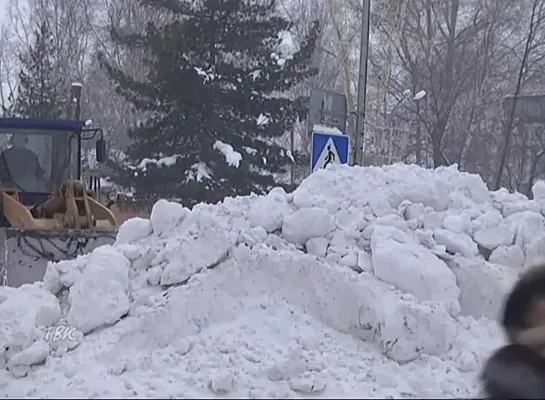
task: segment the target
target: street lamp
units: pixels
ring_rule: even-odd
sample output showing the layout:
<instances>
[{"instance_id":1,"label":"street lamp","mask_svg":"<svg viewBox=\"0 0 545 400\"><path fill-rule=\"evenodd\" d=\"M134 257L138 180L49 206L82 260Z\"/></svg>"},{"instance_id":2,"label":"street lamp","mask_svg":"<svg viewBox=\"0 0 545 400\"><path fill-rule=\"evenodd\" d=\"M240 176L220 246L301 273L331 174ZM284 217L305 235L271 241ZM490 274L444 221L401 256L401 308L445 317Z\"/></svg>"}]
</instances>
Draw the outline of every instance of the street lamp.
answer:
<instances>
[{"instance_id":1,"label":"street lamp","mask_svg":"<svg viewBox=\"0 0 545 400\"><path fill-rule=\"evenodd\" d=\"M390 113L391 115L396 110L399 105L407 99L411 98L413 101L417 102L422 99L428 94L425 90L421 90L417 92L417 93L413 95L413 93L411 89L407 89L403 91L403 95L398 101L395 105Z\"/></svg>"},{"instance_id":2,"label":"street lamp","mask_svg":"<svg viewBox=\"0 0 545 400\"><path fill-rule=\"evenodd\" d=\"M423 98L427 95L427 92L425 90L421 90L414 95L413 99L416 101L417 101Z\"/></svg>"},{"instance_id":3,"label":"street lamp","mask_svg":"<svg viewBox=\"0 0 545 400\"><path fill-rule=\"evenodd\" d=\"M419 101L426 97L427 93L425 90L421 90L414 94L411 89L407 89L403 91L403 95L399 101L395 105L390 113L392 115L399 105L406 100L410 99L415 102L415 109L410 110L418 116L420 112L420 103ZM421 141L422 131L421 133L422 127L420 119L419 118L416 127L416 159L417 165L421 165L422 157Z\"/></svg>"}]
</instances>

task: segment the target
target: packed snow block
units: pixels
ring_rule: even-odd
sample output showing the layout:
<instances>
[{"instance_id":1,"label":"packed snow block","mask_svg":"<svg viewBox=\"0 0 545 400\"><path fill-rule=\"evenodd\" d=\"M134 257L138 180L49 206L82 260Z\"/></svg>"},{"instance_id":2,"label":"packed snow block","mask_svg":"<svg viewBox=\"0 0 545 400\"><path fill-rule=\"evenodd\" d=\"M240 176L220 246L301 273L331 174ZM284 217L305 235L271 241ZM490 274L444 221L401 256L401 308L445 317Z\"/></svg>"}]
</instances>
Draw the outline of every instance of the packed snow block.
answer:
<instances>
[{"instance_id":1,"label":"packed snow block","mask_svg":"<svg viewBox=\"0 0 545 400\"><path fill-rule=\"evenodd\" d=\"M414 204L406 200L401 203L398 209L405 219L406 220L423 220L426 213L425 207L422 203Z\"/></svg>"},{"instance_id":2,"label":"packed snow block","mask_svg":"<svg viewBox=\"0 0 545 400\"><path fill-rule=\"evenodd\" d=\"M351 229L359 231L367 226L368 222L361 208L358 208L349 206L349 207L338 210L334 215L334 216L337 221L339 226L343 226L346 229ZM369 219L374 218L373 216Z\"/></svg>"},{"instance_id":3,"label":"packed snow block","mask_svg":"<svg viewBox=\"0 0 545 400\"><path fill-rule=\"evenodd\" d=\"M540 210L542 215L545 215L545 200L537 200L540 205Z\"/></svg>"},{"instance_id":4,"label":"packed snow block","mask_svg":"<svg viewBox=\"0 0 545 400\"><path fill-rule=\"evenodd\" d=\"M427 302L421 303L404 299L395 303L384 317L384 324L378 337L380 343L386 356L398 362L410 362L423 354L439 356L449 351L451 344L456 337L457 329L455 322L446 309L445 304L436 302Z\"/></svg>"},{"instance_id":5,"label":"packed snow block","mask_svg":"<svg viewBox=\"0 0 545 400\"><path fill-rule=\"evenodd\" d=\"M116 246L117 250L121 252L131 263L131 268L134 270L144 270L150 267L152 261L155 257L157 250L155 247L146 242L137 245L131 244L120 245Z\"/></svg>"},{"instance_id":6,"label":"packed snow block","mask_svg":"<svg viewBox=\"0 0 545 400\"><path fill-rule=\"evenodd\" d=\"M504 203L502 209L503 216L506 218L514 214L528 211L536 213L541 213L541 207L540 203L534 200L526 200L511 202Z\"/></svg>"},{"instance_id":7,"label":"packed snow block","mask_svg":"<svg viewBox=\"0 0 545 400\"><path fill-rule=\"evenodd\" d=\"M10 357L7 362L7 366L12 375L17 378L26 376L30 370L30 366L44 362L49 355L51 350L49 345L43 338L39 338L28 347Z\"/></svg>"},{"instance_id":8,"label":"packed snow block","mask_svg":"<svg viewBox=\"0 0 545 400\"><path fill-rule=\"evenodd\" d=\"M443 220L442 224L443 228L454 233L468 233L471 229L471 217L467 214L460 214L456 215L447 215Z\"/></svg>"},{"instance_id":9,"label":"packed snow block","mask_svg":"<svg viewBox=\"0 0 545 400\"><path fill-rule=\"evenodd\" d=\"M449 194L455 192L462 194L476 204L485 204L491 202L491 195L486 184L479 175L458 171L458 165L454 164L447 167L440 167L435 169L432 174L433 178L448 185L451 190L449 190Z\"/></svg>"},{"instance_id":10,"label":"packed snow block","mask_svg":"<svg viewBox=\"0 0 545 400\"><path fill-rule=\"evenodd\" d=\"M404 232L409 232L410 230L407 222L400 216L396 214L391 214L379 217L378 217L373 221L373 225L377 225L392 226Z\"/></svg>"},{"instance_id":11,"label":"packed snow block","mask_svg":"<svg viewBox=\"0 0 545 400\"><path fill-rule=\"evenodd\" d=\"M355 250L351 250L340 259L339 264L342 265L346 266L357 272L361 272L358 266L358 254Z\"/></svg>"},{"instance_id":12,"label":"packed snow block","mask_svg":"<svg viewBox=\"0 0 545 400\"><path fill-rule=\"evenodd\" d=\"M422 301L438 301L444 303L452 316L459 313L458 297L460 292L456 281L456 277L447 265L439 259L429 250L416 243L413 239L401 231L393 227L377 226L373 233L371 241L371 250L374 274L377 278L394 285L401 291L412 294Z\"/></svg>"},{"instance_id":13,"label":"packed snow block","mask_svg":"<svg viewBox=\"0 0 545 400\"><path fill-rule=\"evenodd\" d=\"M545 181L543 180L538 180L533 184L532 189L532 191L533 199L537 201L544 200L545 200Z\"/></svg>"},{"instance_id":14,"label":"packed snow block","mask_svg":"<svg viewBox=\"0 0 545 400\"><path fill-rule=\"evenodd\" d=\"M115 323L129 311L130 303L128 295L130 261L119 252L111 246L102 246L86 256L86 266L81 275L69 289L68 299L70 306L66 318L68 323L85 334L95 329Z\"/></svg>"},{"instance_id":15,"label":"packed snow block","mask_svg":"<svg viewBox=\"0 0 545 400\"><path fill-rule=\"evenodd\" d=\"M506 203L515 203L519 202L523 203L528 201L528 197L518 192L512 192L514 193L509 192L506 188L501 188L500 190L494 191L490 193L493 201L502 205Z\"/></svg>"},{"instance_id":16,"label":"packed snow block","mask_svg":"<svg viewBox=\"0 0 545 400\"><path fill-rule=\"evenodd\" d=\"M153 230L151 221L148 219L136 217L130 219L123 222L119 228L116 238L116 244L127 244L137 242L147 237L151 234Z\"/></svg>"},{"instance_id":17,"label":"packed snow block","mask_svg":"<svg viewBox=\"0 0 545 400\"><path fill-rule=\"evenodd\" d=\"M359 250L358 253L358 257L357 264L358 272L365 272L373 275L373 271L372 258L370 254L363 250Z\"/></svg>"},{"instance_id":18,"label":"packed snow block","mask_svg":"<svg viewBox=\"0 0 545 400\"><path fill-rule=\"evenodd\" d=\"M186 281L192 276L204 269L209 268L219 263L222 259L226 258L233 244L233 238L225 232L214 227L204 227L193 235L186 234L185 236L173 237L157 255L152 264L163 268L160 281L161 285L170 285L182 283Z\"/></svg>"},{"instance_id":19,"label":"packed snow block","mask_svg":"<svg viewBox=\"0 0 545 400\"><path fill-rule=\"evenodd\" d=\"M5 368L9 363L11 359L27 349L35 342L43 338L43 332L39 329L57 324L61 317L61 309L58 299L48 291L43 289L36 285L25 285L15 290L2 290L2 300L0 304L0 368ZM27 367L44 359L33 361L29 359ZM13 367L11 372L17 374L22 373L20 368L18 373Z\"/></svg>"},{"instance_id":20,"label":"packed snow block","mask_svg":"<svg viewBox=\"0 0 545 400\"><path fill-rule=\"evenodd\" d=\"M423 223L423 228L427 229L431 229L433 230L442 228L445 215L445 213L443 212L439 212L433 211L428 213L424 216Z\"/></svg>"},{"instance_id":21,"label":"packed snow block","mask_svg":"<svg viewBox=\"0 0 545 400\"><path fill-rule=\"evenodd\" d=\"M448 210L455 210L459 211L464 210L470 210L476 206L476 202L472 199L466 194L458 191L451 191L448 196L449 197Z\"/></svg>"},{"instance_id":22,"label":"packed snow block","mask_svg":"<svg viewBox=\"0 0 545 400\"><path fill-rule=\"evenodd\" d=\"M334 218L326 209L317 207L302 208L289 216L285 218L282 227L282 235L284 239L296 244L305 244L310 238L326 236L327 234L335 229L335 222Z\"/></svg>"},{"instance_id":23,"label":"packed snow block","mask_svg":"<svg viewBox=\"0 0 545 400\"><path fill-rule=\"evenodd\" d=\"M525 266L534 265L538 264L545 263L545 233L539 233L532 243L526 248Z\"/></svg>"},{"instance_id":24,"label":"packed snow block","mask_svg":"<svg viewBox=\"0 0 545 400\"><path fill-rule=\"evenodd\" d=\"M346 333L363 340L373 340L383 320L381 307L388 306L387 294L394 291L388 285L373 278L361 275L356 279L355 274L347 268L329 265L313 257L300 252L288 251L271 251L265 248L249 248L240 246L235 248L225 267L236 270L237 286L222 277L215 278L211 276L201 282L207 287L203 289L207 296L205 305L197 305L203 308L203 315L207 315L207 319L226 318L242 306L239 300L241 293L257 298L269 297L275 301L285 302L340 332ZM222 283L207 291L214 279L218 279ZM228 304L224 297L231 298ZM214 298L214 304L209 300Z\"/></svg>"},{"instance_id":25,"label":"packed snow block","mask_svg":"<svg viewBox=\"0 0 545 400\"><path fill-rule=\"evenodd\" d=\"M418 229L414 231L414 236L416 241L423 246L428 249L434 249L438 246L434 238L433 231L434 230L428 229Z\"/></svg>"},{"instance_id":26,"label":"packed snow block","mask_svg":"<svg viewBox=\"0 0 545 400\"><path fill-rule=\"evenodd\" d=\"M474 241L484 248L489 250L493 250L501 246L508 246L513 244L515 238L515 234L514 230L510 227L504 224L496 226L489 226L478 229L474 232L473 237Z\"/></svg>"},{"instance_id":27,"label":"packed snow block","mask_svg":"<svg viewBox=\"0 0 545 400\"><path fill-rule=\"evenodd\" d=\"M458 281L458 284L461 290L460 297L461 313L466 316L471 316L477 319L482 317L497 320L506 295L509 291L517 278L517 273L514 269L504 266L476 259L472 260L465 259L461 257L457 257L451 262L452 269Z\"/></svg>"},{"instance_id":28,"label":"packed snow block","mask_svg":"<svg viewBox=\"0 0 545 400\"><path fill-rule=\"evenodd\" d=\"M191 211L179 204L162 199L155 203L152 209L150 217L153 233L158 236L164 233L172 230L181 223L190 212Z\"/></svg>"},{"instance_id":29,"label":"packed snow block","mask_svg":"<svg viewBox=\"0 0 545 400\"><path fill-rule=\"evenodd\" d=\"M525 262L525 257L521 249L517 246L511 245L513 246L500 246L493 250L488 260L491 264L497 264L507 266L513 268L522 267ZM543 250L545 251L545 247Z\"/></svg>"},{"instance_id":30,"label":"packed snow block","mask_svg":"<svg viewBox=\"0 0 545 400\"><path fill-rule=\"evenodd\" d=\"M479 253L477 244L467 235L462 233L457 233L444 229L436 229L434 232L434 239L437 244L445 246L446 250L454 254L459 254L469 258L476 257Z\"/></svg>"},{"instance_id":31,"label":"packed snow block","mask_svg":"<svg viewBox=\"0 0 545 400\"><path fill-rule=\"evenodd\" d=\"M57 267L57 263L51 262L47 262L46 269L43 280L43 288L48 291L54 295L56 295L62 290L64 286L61 280L61 275Z\"/></svg>"},{"instance_id":32,"label":"packed snow block","mask_svg":"<svg viewBox=\"0 0 545 400\"><path fill-rule=\"evenodd\" d=\"M545 218L539 213L532 211L523 211L525 212L516 213L511 215L505 219L505 224L515 230L515 239L514 244L520 247L526 256L529 248L537 238L536 235L545 230Z\"/></svg>"},{"instance_id":33,"label":"packed snow block","mask_svg":"<svg viewBox=\"0 0 545 400\"><path fill-rule=\"evenodd\" d=\"M342 256L346 255L356 244L356 239L357 238L353 237L358 235L352 235L348 232L344 230L339 229L334 231L329 235L330 237L329 245L330 247L329 251L339 254Z\"/></svg>"},{"instance_id":34,"label":"packed snow block","mask_svg":"<svg viewBox=\"0 0 545 400\"><path fill-rule=\"evenodd\" d=\"M408 179L404 182L396 182L397 190L393 191L388 198L389 202L392 207L397 207L404 200L408 200L414 204L421 203L432 208L437 211L442 211L447 209L449 200L448 194L450 189L447 184L435 179L432 180L426 179L417 180L415 176L413 179Z\"/></svg>"},{"instance_id":35,"label":"packed snow block","mask_svg":"<svg viewBox=\"0 0 545 400\"><path fill-rule=\"evenodd\" d=\"M395 206L393 208L388 198L378 196L374 196L367 199L367 205L372 213L373 216L379 218L391 215L395 212Z\"/></svg>"},{"instance_id":36,"label":"packed snow block","mask_svg":"<svg viewBox=\"0 0 545 400\"><path fill-rule=\"evenodd\" d=\"M503 217L500 211L493 209L485 211L474 219L473 222L476 228L481 229L479 228L495 227L499 226L503 221Z\"/></svg>"},{"instance_id":37,"label":"packed snow block","mask_svg":"<svg viewBox=\"0 0 545 400\"><path fill-rule=\"evenodd\" d=\"M293 213L292 207L288 204L286 196L282 196L277 192L270 192L267 196L258 198L252 205L248 213L248 219L251 226L254 227L261 226L268 233L281 229L285 217Z\"/></svg>"},{"instance_id":38,"label":"packed snow block","mask_svg":"<svg viewBox=\"0 0 545 400\"><path fill-rule=\"evenodd\" d=\"M244 243L250 246L254 246L267 240L268 235L264 228L260 226L252 227L248 232L242 232L240 238L240 243Z\"/></svg>"},{"instance_id":39,"label":"packed snow block","mask_svg":"<svg viewBox=\"0 0 545 400\"><path fill-rule=\"evenodd\" d=\"M305 247L308 253L316 256L321 258L325 257L327 253L327 249L329 244L327 239L323 237L317 237L309 239L306 243Z\"/></svg>"},{"instance_id":40,"label":"packed snow block","mask_svg":"<svg viewBox=\"0 0 545 400\"><path fill-rule=\"evenodd\" d=\"M319 311L313 315L335 329L350 334L359 339L369 341L375 340L384 325L387 311L396 300L399 294L386 284L369 277L361 275L361 279L357 281L334 271L320 268L320 281L325 282L330 281L330 289L322 288L314 294L318 298Z\"/></svg>"}]
</instances>

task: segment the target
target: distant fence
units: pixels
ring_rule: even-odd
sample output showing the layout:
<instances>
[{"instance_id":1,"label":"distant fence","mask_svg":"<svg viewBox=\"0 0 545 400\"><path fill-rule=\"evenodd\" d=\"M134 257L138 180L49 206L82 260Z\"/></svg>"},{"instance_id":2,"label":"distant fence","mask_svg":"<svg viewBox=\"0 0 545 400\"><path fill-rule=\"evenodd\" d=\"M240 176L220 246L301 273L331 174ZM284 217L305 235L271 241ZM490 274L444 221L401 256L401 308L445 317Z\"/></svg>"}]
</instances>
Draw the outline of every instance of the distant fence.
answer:
<instances>
[{"instance_id":1,"label":"distant fence","mask_svg":"<svg viewBox=\"0 0 545 400\"><path fill-rule=\"evenodd\" d=\"M128 219L136 217L149 218L152 210L153 204L146 202L144 203L128 201L120 201L113 206L112 210L120 222L123 222Z\"/></svg>"}]
</instances>

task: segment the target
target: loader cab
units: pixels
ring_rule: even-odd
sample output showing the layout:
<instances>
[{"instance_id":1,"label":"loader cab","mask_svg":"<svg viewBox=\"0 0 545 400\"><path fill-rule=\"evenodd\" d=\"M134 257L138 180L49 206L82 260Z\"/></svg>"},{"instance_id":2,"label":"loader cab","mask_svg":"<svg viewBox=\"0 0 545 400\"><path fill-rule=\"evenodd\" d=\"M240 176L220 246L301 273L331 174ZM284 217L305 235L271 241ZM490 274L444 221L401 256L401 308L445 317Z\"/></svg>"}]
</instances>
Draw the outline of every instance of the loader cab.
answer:
<instances>
[{"instance_id":1,"label":"loader cab","mask_svg":"<svg viewBox=\"0 0 545 400\"><path fill-rule=\"evenodd\" d=\"M0 188L18 190L21 203L27 206L33 206L46 200L50 193L68 181L81 179L82 140L96 140L95 154L97 162L102 163L105 159L106 148L101 129L88 129L84 121L68 120L51 120L16 118L0 118Z\"/></svg>"}]
</instances>

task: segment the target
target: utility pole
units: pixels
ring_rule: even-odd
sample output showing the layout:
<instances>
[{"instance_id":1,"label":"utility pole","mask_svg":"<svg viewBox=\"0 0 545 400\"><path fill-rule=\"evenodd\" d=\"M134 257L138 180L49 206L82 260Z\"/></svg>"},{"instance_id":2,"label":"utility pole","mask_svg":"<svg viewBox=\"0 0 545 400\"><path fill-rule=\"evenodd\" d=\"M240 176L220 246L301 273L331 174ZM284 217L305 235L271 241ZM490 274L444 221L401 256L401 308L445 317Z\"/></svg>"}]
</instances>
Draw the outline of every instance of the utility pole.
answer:
<instances>
[{"instance_id":1,"label":"utility pole","mask_svg":"<svg viewBox=\"0 0 545 400\"><path fill-rule=\"evenodd\" d=\"M354 165L361 165L363 161L363 152L362 150L364 134L365 109L366 103L367 81L368 53L370 22L370 4L371 0L363 0L362 21L362 25L360 49L358 88L355 135L354 137L355 155Z\"/></svg>"}]
</instances>

